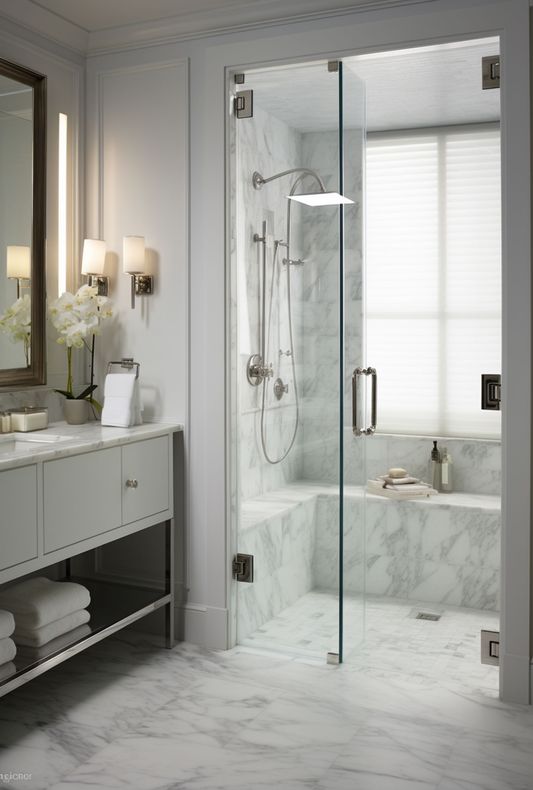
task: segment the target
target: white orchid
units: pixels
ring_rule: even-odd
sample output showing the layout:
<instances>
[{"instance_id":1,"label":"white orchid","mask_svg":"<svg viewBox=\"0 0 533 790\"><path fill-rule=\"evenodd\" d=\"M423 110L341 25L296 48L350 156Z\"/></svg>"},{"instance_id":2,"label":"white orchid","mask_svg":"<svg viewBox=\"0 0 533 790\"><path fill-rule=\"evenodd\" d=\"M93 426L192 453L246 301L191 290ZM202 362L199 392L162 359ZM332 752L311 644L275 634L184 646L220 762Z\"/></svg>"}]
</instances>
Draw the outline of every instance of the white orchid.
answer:
<instances>
[{"instance_id":1,"label":"white orchid","mask_svg":"<svg viewBox=\"0 0 533 790\"><path fill-rule=\"evenodd\" d=\"M67 346L67 389L61 392L69 398L73 398L72 383L72 348L81 348L86 347L91 353L91 385L78 397L90 399L93 403L92 393L96 387L93 383L94 353L94 337L100 334L101 323L113 315L113 307L111 302L107 297L99 296L97 287L82 285L75 294L68 292L64 293L49 306L49 315L51 322L58 333L57 343Z\"/></svg>"},{"instance_id":2,"label":"white orchid","mask_svg":"<svg viewBox=\"0 0 533 790\"><path fill-rule=\"evenodd\" d=\"M0 317L0 330L7 334L12 343L23 342L26 363L29 364L29 355L31 340L31 300L29 295L25 294L24 296L17 299Z\"/></svg>"}]
</instances>

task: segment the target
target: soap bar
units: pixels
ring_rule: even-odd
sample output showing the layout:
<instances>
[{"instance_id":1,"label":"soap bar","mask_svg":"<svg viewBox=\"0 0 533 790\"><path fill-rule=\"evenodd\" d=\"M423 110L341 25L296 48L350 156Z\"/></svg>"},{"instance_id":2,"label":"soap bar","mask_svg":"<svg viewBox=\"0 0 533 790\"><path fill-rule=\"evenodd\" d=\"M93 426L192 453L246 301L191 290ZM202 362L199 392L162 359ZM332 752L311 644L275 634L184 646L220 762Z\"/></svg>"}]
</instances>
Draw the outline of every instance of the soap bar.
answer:
<instances>
[{"instance_id":1,"label":"soap bar","mask_svg":"<svg viewBox=\"0 0 533 790\"><path fill-rule=\"evenodd\" d=\"M48 412L46 408L27 408L11 411L11 430L15 432L25 432L43 429L48 426Z\"/></svg>"},{"instance_id":2,"label":"soap bar","mask_svg":"<svg viewBox=\"0 0 533 790\"><path fill-rule=\"evenodd\" d=\"M408 474L406 470L402 468L398 467L396 468L390 468L388 472L388 477L393 478L402 478L407 476Z\"/></svg>"}]
</instances>

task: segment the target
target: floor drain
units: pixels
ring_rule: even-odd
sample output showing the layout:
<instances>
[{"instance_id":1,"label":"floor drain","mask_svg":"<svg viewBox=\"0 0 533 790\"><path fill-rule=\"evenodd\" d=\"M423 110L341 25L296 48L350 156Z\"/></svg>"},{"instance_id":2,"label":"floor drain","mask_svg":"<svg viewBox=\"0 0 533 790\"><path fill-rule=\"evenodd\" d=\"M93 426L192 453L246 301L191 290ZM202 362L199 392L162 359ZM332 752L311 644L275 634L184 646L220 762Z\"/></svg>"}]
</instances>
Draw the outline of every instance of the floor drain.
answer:
<instances>
[{"instance_id":1,"label":"floor drain","mask_svg":"<svg viewBox=\"0 0 533 790\"><path fill-rule=\"evenodd\" d=\"M415 619L425 620L430 621L439 621L442 615L438 614L429 612L418 612Z\"/></svg>"}]
</instances>

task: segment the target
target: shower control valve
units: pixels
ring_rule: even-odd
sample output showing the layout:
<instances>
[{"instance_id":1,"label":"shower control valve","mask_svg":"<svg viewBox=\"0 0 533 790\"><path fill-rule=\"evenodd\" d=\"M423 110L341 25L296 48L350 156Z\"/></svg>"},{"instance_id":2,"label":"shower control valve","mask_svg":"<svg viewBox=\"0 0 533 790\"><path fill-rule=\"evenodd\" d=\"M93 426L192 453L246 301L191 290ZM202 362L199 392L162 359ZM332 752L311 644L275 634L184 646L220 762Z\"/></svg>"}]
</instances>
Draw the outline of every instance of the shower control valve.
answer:
<instances>
[{"instance_id":1,"label":"shower control valve","mask_svg":"<svg viewBox=\"0 0 533 790\"><path fill-rule=\"evenodd\" d=\"M274 374L272 364L264 364L262 356L259 354L254 354L248 359L247 368L247 378L249 383L253 386L257 386L266 379L273 377Z\"/></svg>"}]
</instances>

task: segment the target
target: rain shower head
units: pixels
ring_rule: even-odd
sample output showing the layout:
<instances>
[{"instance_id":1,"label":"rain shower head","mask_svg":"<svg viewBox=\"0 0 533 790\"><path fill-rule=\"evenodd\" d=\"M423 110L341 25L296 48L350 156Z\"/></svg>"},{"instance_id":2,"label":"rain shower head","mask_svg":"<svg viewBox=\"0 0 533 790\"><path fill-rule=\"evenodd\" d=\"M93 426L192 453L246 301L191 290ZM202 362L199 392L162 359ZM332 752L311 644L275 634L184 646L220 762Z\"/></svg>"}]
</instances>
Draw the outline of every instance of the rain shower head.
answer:
<instances>
[{"instance_id":1,"label":"rain shower head","mask_svg":"<svg viewBox=\"0 0 533 790\"><path fill-rule=\"evenodd\" d=\"M351 204L355 202L337 192L326 192L311 193L307 193L295 195L288 195L287 198L310 206L323 206L330 205Z\"/></svg>"},{"instance_id":2,"label":"rain shower head","mask_svg":"<svg viewBox=\"0 0 533 790\"><path fill-rule=\"evenodd\" d=\"M352 203L355 202L337 192L327 191L321 178L316 171L308 168L293 168L279 173L265 179L258 171L253 172L252 183L255 189L261 189L264 184L282 177L295 173L300 173L299 177L294 183L290 193L286 198L311 206L338 205ZM310 176L314 178L320 188L318 192L298 194L294 194L294 191L304 176Z\"/></svg>"}]
</instances>

